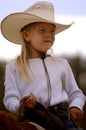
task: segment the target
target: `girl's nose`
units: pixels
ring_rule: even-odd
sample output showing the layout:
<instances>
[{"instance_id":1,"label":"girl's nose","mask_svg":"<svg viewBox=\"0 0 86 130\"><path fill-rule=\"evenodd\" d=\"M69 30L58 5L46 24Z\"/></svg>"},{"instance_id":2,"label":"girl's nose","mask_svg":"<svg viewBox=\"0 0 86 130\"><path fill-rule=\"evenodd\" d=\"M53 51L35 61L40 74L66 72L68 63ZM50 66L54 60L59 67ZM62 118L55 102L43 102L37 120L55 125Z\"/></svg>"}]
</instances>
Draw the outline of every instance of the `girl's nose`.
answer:
<instances>
[{"instance_id":1,"label":"girl's nose","mask_svg":"<svg viewBox=\"0 0 86 130\"><path fill-rule=\"evenodd\" d=\"M52 36L52 34L49 30L48 32L47 30L46 35L47 38Z\"/></svg>"}]
</instances>

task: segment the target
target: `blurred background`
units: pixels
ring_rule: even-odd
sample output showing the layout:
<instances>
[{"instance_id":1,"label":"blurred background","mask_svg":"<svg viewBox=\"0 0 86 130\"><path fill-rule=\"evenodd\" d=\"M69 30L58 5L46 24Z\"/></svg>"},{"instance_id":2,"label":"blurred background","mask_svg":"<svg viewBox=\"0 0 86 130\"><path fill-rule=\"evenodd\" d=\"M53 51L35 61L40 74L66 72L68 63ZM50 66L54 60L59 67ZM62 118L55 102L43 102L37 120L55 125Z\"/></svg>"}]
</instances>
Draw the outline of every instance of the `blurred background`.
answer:
<instances>
[{"instance_id":1,"label":"blurred background","mask_svg":"<svg viewBox=\"0 0 86 130\"><path fill-rule=\"evenodd\" d=\"M56 34L56 39L54 44L53 47L53 53L56 55L66 58L69 62L70 65L72 69L76 80L78 85L79 85L80 89L82 89L83 92L86 96L86 35L85 37L86 33L86 1L84 0L45 0L53 3L55 8L55 16L56 22L64 24L69 24L73 22L75 23L68 29L63 32L62 32L57 35ZM20 54L21 50L21 46L19 45L17 45L8 41L2 36L1 31L0 32L0 110L5 110L5 108L3 104L4 86L4 82L5 76L4 78L5 70L5 66L8 61L14 59ZM12 13L19 12L23 11L35 2L39 1L37 0L6 0L0 0L0 23L3 19L3 18ZM86 116L86 110L83 118L81 123L79 124L84 128L82 129L86 130L86 124L85 126Z\"/></svg>"}]
</instances>

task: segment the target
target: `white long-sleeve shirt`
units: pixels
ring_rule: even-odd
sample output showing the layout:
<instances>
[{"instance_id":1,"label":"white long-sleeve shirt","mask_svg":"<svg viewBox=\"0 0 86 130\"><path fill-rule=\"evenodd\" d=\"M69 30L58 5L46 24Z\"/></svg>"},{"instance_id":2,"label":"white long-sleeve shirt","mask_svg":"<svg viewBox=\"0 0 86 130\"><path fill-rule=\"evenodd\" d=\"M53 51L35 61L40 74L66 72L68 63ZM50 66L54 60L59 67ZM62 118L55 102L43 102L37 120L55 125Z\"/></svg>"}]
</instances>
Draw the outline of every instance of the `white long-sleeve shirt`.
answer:
<instances>
[{"instance_id":1,"label":"white long-sleeve shirt","mask_svg":"<svg viewBox=\"0 0 86 130\"><path fill-rule=\"evenodd\" d=\"M36 96L38 101L40 102L45 106L47 105L48 101L48 91L47 80L45 70L42 59L40 58L35 58L33 59L29 59L28 64L31 71L34 76L33 81L28 81L28 82L19 76L18 72L15 65L15 60L13 61L8 62L7 66L6 66L5 85L5 90L4 103L7 109L12 112L17 112L19 106L19 102L21 98L27 95L28 96L31 92ZM49 76L50 80L51 88L51 97L50 106L51 106L67 101L69 102L69 107L75 106L82 110L83 110L83 105L84 107L86 97L84 96L82 92L78 87L73 75L72 71L67 61L68 60L62 59L64 58L53 57L49 56L51 57L46 57L44 60Z\"/></svg>"}]
</instances>

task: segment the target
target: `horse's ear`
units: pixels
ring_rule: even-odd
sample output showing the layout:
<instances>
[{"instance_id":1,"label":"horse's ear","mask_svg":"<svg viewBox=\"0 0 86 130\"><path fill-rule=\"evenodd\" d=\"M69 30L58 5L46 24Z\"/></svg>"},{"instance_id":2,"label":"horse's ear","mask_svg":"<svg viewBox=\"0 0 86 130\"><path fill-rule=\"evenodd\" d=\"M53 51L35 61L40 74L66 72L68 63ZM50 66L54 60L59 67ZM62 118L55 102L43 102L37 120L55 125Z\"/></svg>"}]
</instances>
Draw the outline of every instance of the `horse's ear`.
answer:
<instances>
[{"instance_id":1,"label":"horse's ear","mask_svg":"<svg viewBox=\"0 0 86 130\"><path fill-rule=\"evenodd\" d=\"M0 130L8 130L8 128L10 124L10 121L9 123L7 112L3 111L1 111L0 114Z\"/></svg>"},{"instance_id":2,"label":"horse's ear","mask_svg":"<svg viewBox=\"0 0 86 130\"><path fill-rule=\"evenodd\" d=\"M21 128L17 120L16 116L12 115L12 114L5 111L1 111L0 114L0 130L21 130Z\"/></svg>"},{"instance_id":3,"label":"horse's ear","mask_svg":"<svg viewBox=\"0 0 86 130\"><path fill-rule=\"evenodd\" d=\"M19 123L17 119L17 116L16 116L12 114L8 113L8 118L10 123L10 127L11 129L9 130L21 130L20 124Z\"/></svg>"}]
</instances>

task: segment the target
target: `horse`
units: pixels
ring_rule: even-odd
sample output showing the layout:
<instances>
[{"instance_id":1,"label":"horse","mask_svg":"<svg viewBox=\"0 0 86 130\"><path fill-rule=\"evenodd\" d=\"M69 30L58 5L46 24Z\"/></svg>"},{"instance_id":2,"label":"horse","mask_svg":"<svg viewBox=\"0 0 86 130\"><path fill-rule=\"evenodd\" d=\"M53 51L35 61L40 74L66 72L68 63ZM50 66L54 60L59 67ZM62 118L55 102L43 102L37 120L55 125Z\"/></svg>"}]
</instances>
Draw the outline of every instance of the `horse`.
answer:
<instances>
[{"instance_id":1,"label":"horse","mask_svg":"<svg viewBox=\"0 0 86 130\"><path fill-rule=\"evenodd\" d=\"M28 121L30 120L26 120L22 122L20 122L18 116L15 115L6 111L0 111L0 130L45 130L43 128L35 123L32 123Z\"/></svg>"}]
</instances>

